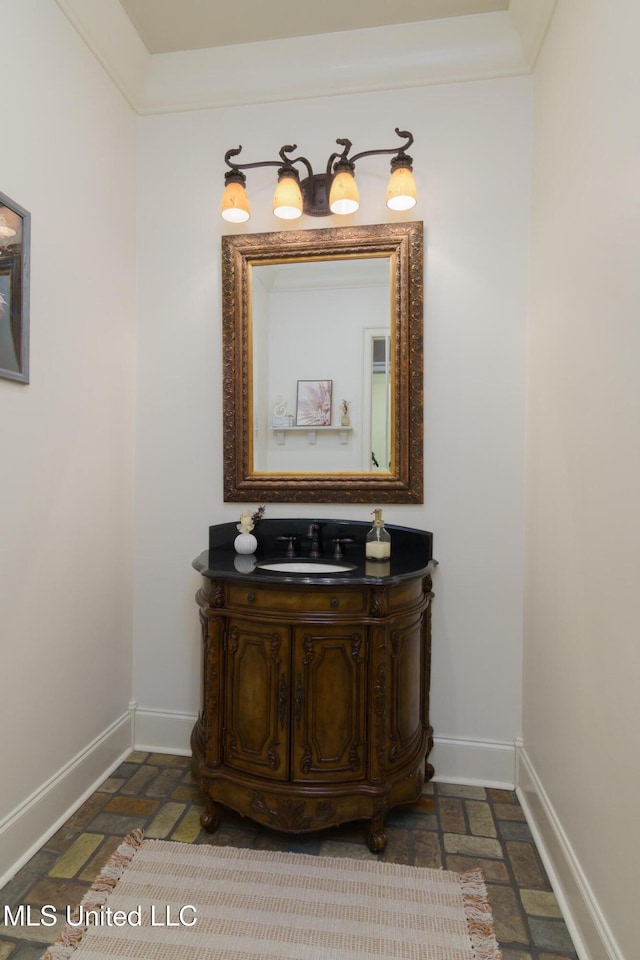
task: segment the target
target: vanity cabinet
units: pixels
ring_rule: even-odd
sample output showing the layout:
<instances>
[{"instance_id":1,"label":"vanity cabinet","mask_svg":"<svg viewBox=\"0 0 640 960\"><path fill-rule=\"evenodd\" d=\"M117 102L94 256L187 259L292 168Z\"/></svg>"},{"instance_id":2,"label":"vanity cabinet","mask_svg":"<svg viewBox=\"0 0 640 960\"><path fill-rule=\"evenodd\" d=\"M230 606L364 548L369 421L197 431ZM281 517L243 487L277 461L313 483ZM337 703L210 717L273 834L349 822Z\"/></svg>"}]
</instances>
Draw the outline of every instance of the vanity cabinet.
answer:
<instances>
[{"instance_id":1,"label":"vanity cabinet","mask_svg":"<svg viewBox=\"0 0 640 960\"><path fill-rule=\"evenodd\" d=\"M198 595L203 639L203 684L201 709L192 735L193 773L207 802L201 823L209 830L217 829L225 805L273 829L301 833L360 819L369 821L368 844L375 853L385 848L384 818L392 805L415 801L433 770L427 759L432 743L429 709L431 575L423 573L396 583L284 583L206 575Z\"/></svg>"}]
</instances>

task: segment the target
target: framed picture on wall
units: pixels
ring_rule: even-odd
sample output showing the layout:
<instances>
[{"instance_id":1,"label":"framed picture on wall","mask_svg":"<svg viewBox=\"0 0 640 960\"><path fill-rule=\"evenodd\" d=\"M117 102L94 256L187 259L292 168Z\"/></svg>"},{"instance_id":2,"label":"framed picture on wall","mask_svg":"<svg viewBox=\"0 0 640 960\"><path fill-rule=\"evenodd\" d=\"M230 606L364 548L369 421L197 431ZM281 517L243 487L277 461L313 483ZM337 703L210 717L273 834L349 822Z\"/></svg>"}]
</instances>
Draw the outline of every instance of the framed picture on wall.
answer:
<instances>
[{"instance_id":1,"label":"framed picture on wall","mask_svg":"<svg viewBox=\"0 0 640 960\"><path fill-rule=\"evenodd\" d=\"M318 427L331 425L332 407L332 380L297 380L296 426Z\"/></svg>"},{"instance_id":2,"label":"framed picture on wall","mask_svg":"<svg viewBox=\"0 0 640 960\"><path fill-rule=\"evenodd\" d=\"M29 383L29 266L30 244L30 214L18 204L0 192L0 377L24 383Z\"/></svg>"}]
</instances>

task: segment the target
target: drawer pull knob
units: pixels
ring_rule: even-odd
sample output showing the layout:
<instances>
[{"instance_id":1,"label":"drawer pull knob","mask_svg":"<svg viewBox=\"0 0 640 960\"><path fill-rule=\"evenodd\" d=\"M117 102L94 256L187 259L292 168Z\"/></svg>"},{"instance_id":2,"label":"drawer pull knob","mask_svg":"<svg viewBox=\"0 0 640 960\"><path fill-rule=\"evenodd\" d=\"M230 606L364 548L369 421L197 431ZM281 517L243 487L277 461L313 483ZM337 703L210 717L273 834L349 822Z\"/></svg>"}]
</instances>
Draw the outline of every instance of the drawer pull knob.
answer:
<instances>
[{"instance_id":1,"label":"drawer pull knob","mask_svg":"<svg viewBox=\"0 0 640 960\"><path fill-rule=\"evenodd\" d=\"M330 599L330 605L335 608L339 606L339 602L338 598L334 597Z\"/></svg>"},{"instance_id":2,"label":"drawer pull knob","mask_svg":"<svg viewBox=\"0 0 640 960\"><path fill-rule=\"evenodd\" d=\"M255 594L251 593L250 592L247 596L247 600L251 603L255 601L256 597L255 598Z\"/></svg>"}]
</instances>

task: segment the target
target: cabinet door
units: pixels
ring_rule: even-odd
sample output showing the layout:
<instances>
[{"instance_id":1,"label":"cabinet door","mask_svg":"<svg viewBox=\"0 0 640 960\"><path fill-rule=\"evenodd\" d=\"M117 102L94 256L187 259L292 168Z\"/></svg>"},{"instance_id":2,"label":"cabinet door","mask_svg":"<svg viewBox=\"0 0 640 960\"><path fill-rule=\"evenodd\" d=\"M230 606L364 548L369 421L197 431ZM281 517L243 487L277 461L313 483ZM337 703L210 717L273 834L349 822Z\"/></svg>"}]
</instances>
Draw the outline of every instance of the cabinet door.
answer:
<instances>
[{"instance_id":1,"label":"cabinet door","mask_svg":"<svg viewBox=\"0 0 640 960\"><path fill-rule=\"evenodd\" d=\"M288 627L284 625L262 625L253 621L229 620L225 643L225 725L224 738L225 750L224 763L230 767L252 774L280 780L287 780L289 771L290 647Z\"/></svg>"},{"instance_id":2,"label":"cabinet door","mask_svg":"<svg viewBox=\"0 0 640 960\"><path fill-rule=\"evenodd\" d=\"M365 735L367 633L360 627L319 626L315 627L298 627L294 632L293 680L292 757L291 779L295 781L351 781L364 777L366 749Z\"/></svg>"}]
</instances>

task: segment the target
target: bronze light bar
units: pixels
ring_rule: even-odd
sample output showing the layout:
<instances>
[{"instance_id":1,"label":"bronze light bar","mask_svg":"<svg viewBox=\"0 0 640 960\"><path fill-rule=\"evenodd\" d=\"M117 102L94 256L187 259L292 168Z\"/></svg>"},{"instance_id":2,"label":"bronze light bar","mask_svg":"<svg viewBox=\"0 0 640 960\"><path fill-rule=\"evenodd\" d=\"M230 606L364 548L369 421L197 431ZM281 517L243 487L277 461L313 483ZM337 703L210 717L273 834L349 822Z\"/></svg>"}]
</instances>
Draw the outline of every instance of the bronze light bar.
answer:
<instances>
[{"instance_id":1,"label":"bronze light bar","mask_svg":"<svg viewBox=\"0 0 640 960\"><path fill-rule=\"evenodd\" d=\"M250 218L250 209L246 188L246 176L243 171L263 167L278 167L278 182L273 202L273 213L281 219L296 219L304 213L311 216L324 217L333 214L347 215L359 209L359 196L354 174L356 162L367 156L391 155L391 174L387 189L386 202L391 210L408 210L416 204L416 186L412 171L412 159L406 152L414 140L412 133L395 128L395 133L406 141L398 147L368 150L349 156L353 144L347 138L336 141L343 149L330 155L323 173L314 174L311 164L305 156L290 157L298 145L284 145L279 152L279 160L258 161L250 163L236 163L231 158L239 155L243 147L227 150L225 162L229 168L225 175L225 186L221 207L221 216L230 223L245 223ZM296 165L301 165L306 173L302 181Z\"/></svg>"}]
</instances>

